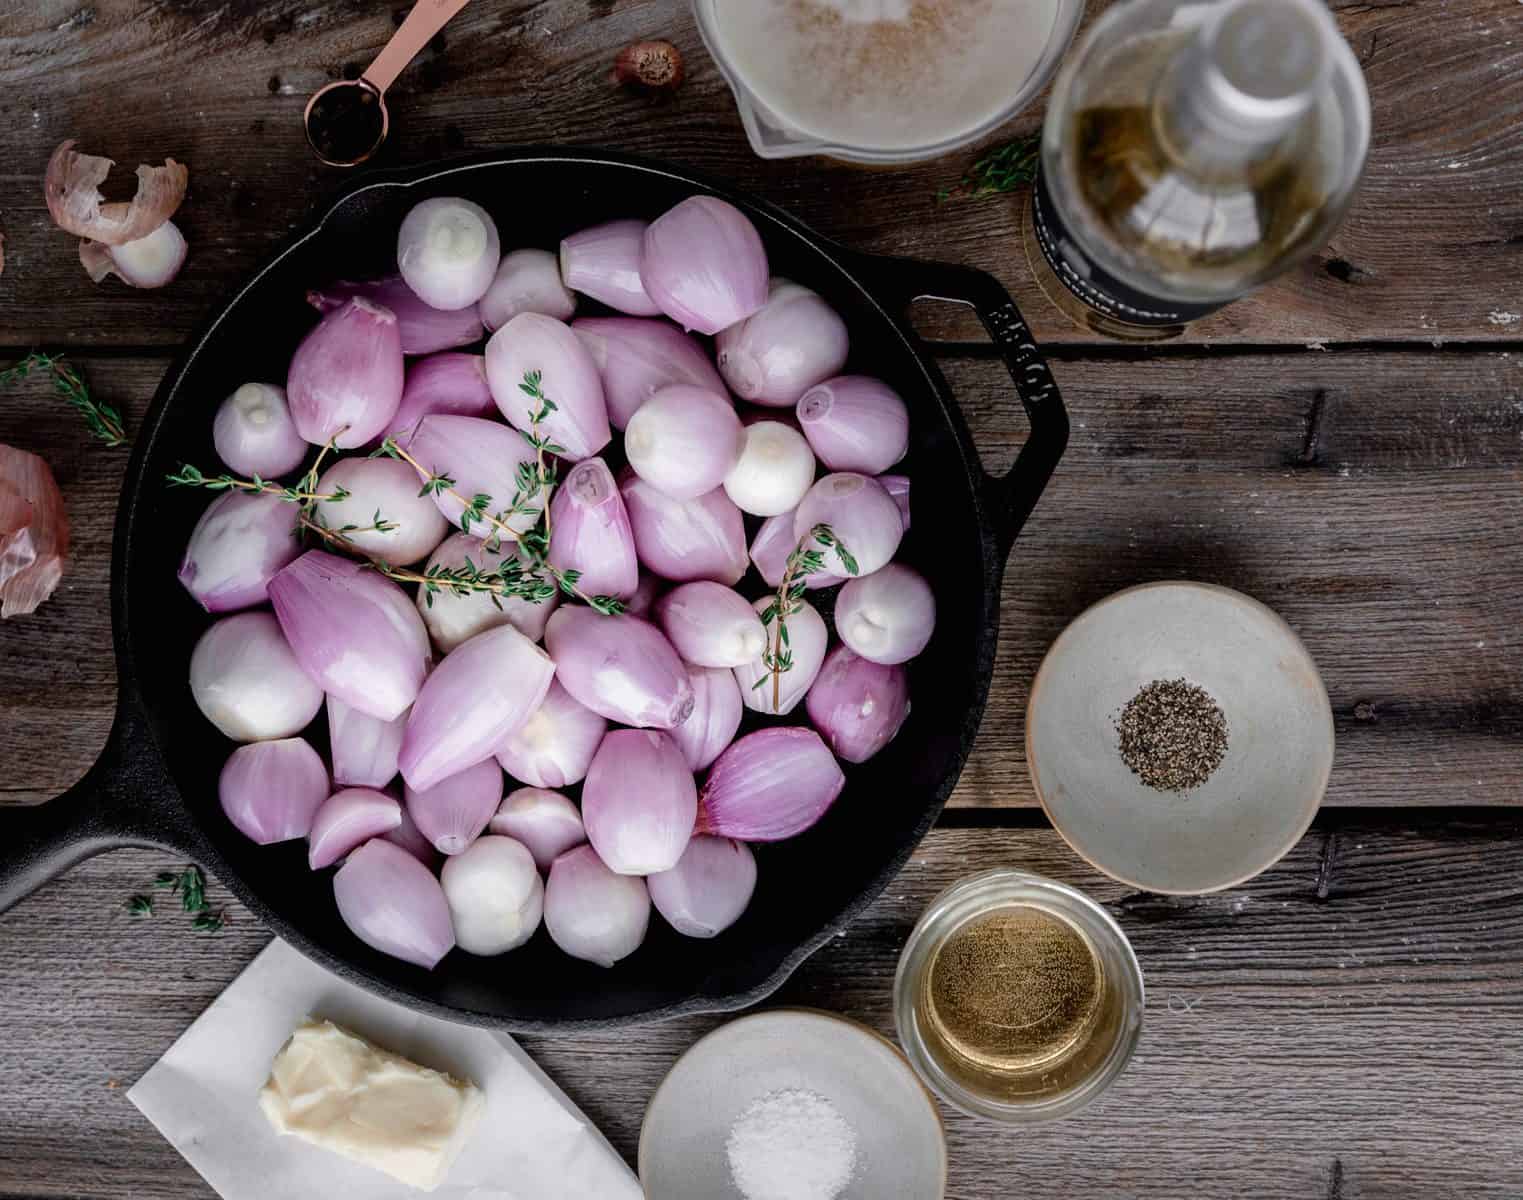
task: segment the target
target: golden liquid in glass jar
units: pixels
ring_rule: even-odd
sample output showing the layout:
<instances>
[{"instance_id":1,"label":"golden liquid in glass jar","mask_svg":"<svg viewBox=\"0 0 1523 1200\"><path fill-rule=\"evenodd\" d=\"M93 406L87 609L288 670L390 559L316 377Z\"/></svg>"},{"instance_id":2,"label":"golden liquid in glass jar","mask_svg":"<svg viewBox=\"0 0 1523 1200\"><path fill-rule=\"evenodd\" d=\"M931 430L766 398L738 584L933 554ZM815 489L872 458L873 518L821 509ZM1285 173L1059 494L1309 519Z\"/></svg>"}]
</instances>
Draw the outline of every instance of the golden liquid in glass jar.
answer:
<instances>
[{"instance_id":1,"label":"golden liquid in glass jar","mask_svg":"<svg viewBox=\"0 0 1523 1200\"><path fill-rule=\"evenodd\" d=\"M1037 905L1013 904L974 916L955 929L937 949L925 969L915 1008L926 1046L947 1074L970 1090L1001 1101L1033 1100L1063 1092L1090 1075L1112 1046L1122 1010L1119 997L1087 935L1066 919Z\"/></svg>"}]
</instances>

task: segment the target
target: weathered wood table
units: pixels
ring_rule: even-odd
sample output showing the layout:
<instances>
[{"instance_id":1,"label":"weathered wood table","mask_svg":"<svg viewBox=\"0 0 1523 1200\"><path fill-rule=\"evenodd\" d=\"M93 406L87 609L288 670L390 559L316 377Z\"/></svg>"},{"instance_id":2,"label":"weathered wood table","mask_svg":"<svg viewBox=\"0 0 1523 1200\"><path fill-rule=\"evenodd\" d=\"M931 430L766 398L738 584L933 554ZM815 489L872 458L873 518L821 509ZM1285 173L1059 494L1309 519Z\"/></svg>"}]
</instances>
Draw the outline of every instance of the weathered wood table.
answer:
<instances>
[{"instance_id":1,"label":"weathered wood table","mask_svg":"<svg viewBox=\"0 0 1523 1200\"><path fill-rule=\"evenodd\" d=\"M969 262L1003 278L1046 343L1075 422L1068 457L1013 554L993 696L976 749L943 822L871 911L802 969L776 1000L835 1009L891 1032L889 982L903 936L935 891L970 870L1015 863L1080 885L1107 902L1135 942L1150 988L1138 1059L1106 1101L1072 1121L1015 1135L950 1113L951 1197L1515 1197L1523 1193L1523 828L1515 818L1523 772L1523 8L1514 0L1396 0L1340 5L1339 18L1366 69L1374 102L1375 146L1359 202L1332 244L1280 283L1158 350L1096 344L1049 311L1025 274L1016 234L1019 196L937 204L975 155L893 172L751 156L725 90L679 0L483 0L460 15L393 91L393 163L531 141L617 145L725 175L846 243L876 251ZM139 420L174 348L270 250L344 182L306 152L298 121L307 94L370 60L405 9L358 0L12 0L0 4L0 366L32 347L67 350L101 393ZM1326 812L1288 859L1249 886L1197 900L1130 893L1085 867L1034 814L1021 741L1026 690L1043 650L1089 602L1132 582L1181 576L1224 583L1264 599L1296 626L1323 668L1337 716L1339 749ZM200 937L172 918L132 921L122 904L165 861L129 851L92 861L0 919L0 1197L183 1198L211 1192L123 1098L132 1083L268 939L241 909L223 933ZM0 439L46 455L68 497L76 543L64 587L38 614L0 627L0 803L46 801L80 776L105 738L115 695L106 603L109 536L126 454L100 447L39 382L0 393ZM173 156L191 166L191 195L178 218L193 248L184 274L162 293L88 283L69 238L50 229L40 187L47 154L66 136L127 165ZM675 1056L718 1019L693 1019L620 1036L526 1040L530 1050L631 1158L645 1101ZM991 467L1009 462L1022 432L999 368L954 318L926 314ZM618 47L667 36L686 53L691 76L674 101L658 106L609 86L604 75Z\"/></svg>"}]
</instances>

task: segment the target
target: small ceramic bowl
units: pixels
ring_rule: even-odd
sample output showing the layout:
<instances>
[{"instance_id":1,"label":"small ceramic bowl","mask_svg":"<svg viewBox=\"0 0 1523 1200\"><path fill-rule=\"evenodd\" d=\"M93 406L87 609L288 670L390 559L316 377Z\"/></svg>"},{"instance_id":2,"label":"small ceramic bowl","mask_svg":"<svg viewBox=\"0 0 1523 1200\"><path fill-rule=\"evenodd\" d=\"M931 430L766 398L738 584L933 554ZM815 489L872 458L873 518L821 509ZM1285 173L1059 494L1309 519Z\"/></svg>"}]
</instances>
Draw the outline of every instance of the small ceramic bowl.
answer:
<instances>
[{"instance_id":1,"label":"small ceramic bowl","mask_svg":"<svg viewBox=\"0 0 1523 1200\"><path fill-rule=\"evenodd\" d=\"M1027 714L1026 752L1035 791L1054 826L1076 852L1104 872L1141 890L1194 895L1234 886L1260 873L1281 858L1304 834L1323 798L1333 760L1334 728L1330 703L1315 664L1291 628L1269 608L1231 589L1198 583L1172 582L1135 586L1100 601L1076 618L1052 645L1033 683ZM1119 753L1116 719L1129 700L1149 682L1182 678L1206 690L1222 709L1229 728L1226 757L1205 783L1187 792L1167 792L1148 787L1127 768Z\"/></svg>"},{"instance_id":2,"label":"small ceramic bowl","mask_svg":"<svg viewBox=\"0 0 1523 1200\"><path fill-rule=\"evenodd\" d=\"M732 1178L726 1147L735 1122L754 1102L783 1090L804 1089L830 1101L856 1134L857 1169L839 1200L944 1200L947 1160L944 1132L933 1101L898 1049L860 1024L824 1012L785 1008L751 1015L728 1023L697 1042L677 1062L657 1090L646 1112L639 1145L639 1171L646 1196L654 1200L738 1200L742 1195Z\"/></svg>"}]
</instances>

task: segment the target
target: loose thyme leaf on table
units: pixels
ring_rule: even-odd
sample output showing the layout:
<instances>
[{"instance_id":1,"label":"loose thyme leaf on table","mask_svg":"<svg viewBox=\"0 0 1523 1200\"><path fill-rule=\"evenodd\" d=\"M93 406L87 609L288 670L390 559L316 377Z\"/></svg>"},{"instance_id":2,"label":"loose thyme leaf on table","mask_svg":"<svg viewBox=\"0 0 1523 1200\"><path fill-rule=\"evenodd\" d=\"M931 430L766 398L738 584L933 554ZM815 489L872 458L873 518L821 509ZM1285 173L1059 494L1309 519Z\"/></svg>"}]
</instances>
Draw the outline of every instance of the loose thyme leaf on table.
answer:
<instances>
[{"instance_id":1,"label":"loose thyme leaf on table","mask_svg":"<svg viewBox=\"0 0 1523 1200\"><path fill-rule=\"evenodd\" d=\"M1007 194L1035 180L1040 156L1041 133L1037 132L1016 139L993 150L976 160L955 187L937 192L937 202L959 199L976 199L998 194Z\"/></svg>"},{"instance_id":2,"label":"loose thyme leaf on table","mask_svg":"<svg viewBox=\"0 0 1523 1200\"><path fill-rule=\"evenodd\" d=\"M0 385L22 379L37 371L47 371L51 376L56 393L82 414L91 433L111 447L122 446L128 442L122 417L114 407L95 398L77 370L60 355L33 352L8 369L0 372Z\"/></svg>"}]
</instances>

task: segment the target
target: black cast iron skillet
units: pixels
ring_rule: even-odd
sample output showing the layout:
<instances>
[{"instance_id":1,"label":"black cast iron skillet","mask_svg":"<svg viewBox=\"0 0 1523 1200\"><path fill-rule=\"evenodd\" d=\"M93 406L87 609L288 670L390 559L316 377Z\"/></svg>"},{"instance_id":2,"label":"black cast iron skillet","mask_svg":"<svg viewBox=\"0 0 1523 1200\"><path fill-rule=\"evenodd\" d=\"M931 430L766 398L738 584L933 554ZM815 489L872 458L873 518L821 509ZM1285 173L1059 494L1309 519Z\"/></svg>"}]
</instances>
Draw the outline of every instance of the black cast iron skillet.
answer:
<instances>
[{"instance_id":1,"label":"black cast iron skillet","mask_svg":"<svg viewBox=\"0 0 1523 1200\"><path fill-rule=\"evenodd\" d=\"M121 693L116 722L100 760L68 794L35 809L0 810L0 912L87 855L124 845L160 847L211 869L268 927L324 966L385 996L445 1018L524 1032L611 1025L745 1007L761 1000L884 888L934 822L963 765L982 713L995 655L1001 577L1006 557L1064 450L1068 424L1057 389L1014 302L993 278L974 269L863 255L818 237L776 208L667 166L600 151L529 149L366 179L246 284L170 370L136 440L116 526L112 575L113 623ZM286 362L316 315L303 303L304 290L334 277L365 278L393 269L396 230L406 209L427 196L456 194L476 200L496 216L506 246L555 245L571 230L615 217L651 218L695 192L717 194L746 211L763 235L774 272L816 289L846 318L852 337L851 369L885 378L911 405L912 440L903 470L912 476L913 526L899 557L922 568L935 588L940 617L932 644L912 666L913 714L893 743L870 762L848 770L848 788L825 819L802 837L759 849L760 885L748 912L734 928L710 942L679 938L656 916L645 946L609 971L564 956L543 935L505 958L481 959L455 951L431 973L379 954L353 938L336 915L328 872L309 872L303 843L259 848L226 822L216 800L216 778L230 747L199 714L187 688L188 657L209 619L179 586L174 572L192 526L211 496L165 487L164 476L185 462L212 467L211 420L216 404L242 381L283 378ZM921 296L971 304L1003 355L1014 384L1009 420L1023 407L1031 431L1012 470L1001 479L986 476L945 379L905 323L906 308Z\"/></svg>"}]
</instances>

